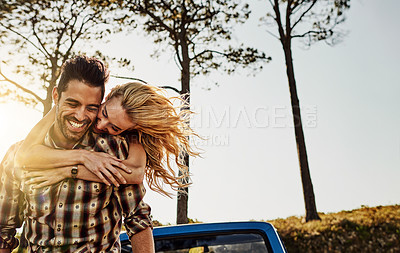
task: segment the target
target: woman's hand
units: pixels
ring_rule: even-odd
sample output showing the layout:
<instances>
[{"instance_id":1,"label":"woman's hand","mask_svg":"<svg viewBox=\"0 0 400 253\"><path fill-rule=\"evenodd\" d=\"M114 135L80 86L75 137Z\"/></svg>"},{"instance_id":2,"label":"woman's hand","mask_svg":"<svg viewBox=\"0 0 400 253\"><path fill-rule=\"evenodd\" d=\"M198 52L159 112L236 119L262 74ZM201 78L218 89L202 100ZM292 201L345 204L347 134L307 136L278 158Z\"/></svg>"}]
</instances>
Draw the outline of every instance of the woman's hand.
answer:
<instances>
[{"instance_id":1,"label":"woman's hand","mask_svg":"<svg viewBox=\"0 0 400 253\"><path fill-rule=\"evenodd\" d=\"M96 152L92 151L82 150L82 163L85 167L99 178L103 182L108 185L110 180L114 185L119 186L119 184L117 181L121 182L122 184L126 184L126 180L121 174L115 167L117 167L123 170L127 173L133 172L123 164L121 160L109 154L102 152Z\"/></svg>"},{"instance_id":2,"label":"woman's hand","mask_svg":"<svg viewBox=\"0 0 400 253\"><path fill-rule=\"evenodd\" d=\"M30 185L34 185L35 190L36 189L55 184L69 177L69 172L65 167L61 167L61 168L42 170L30 171L24 172L23 177L26 181L26 184Z\"/></svg>"}]
</instances>

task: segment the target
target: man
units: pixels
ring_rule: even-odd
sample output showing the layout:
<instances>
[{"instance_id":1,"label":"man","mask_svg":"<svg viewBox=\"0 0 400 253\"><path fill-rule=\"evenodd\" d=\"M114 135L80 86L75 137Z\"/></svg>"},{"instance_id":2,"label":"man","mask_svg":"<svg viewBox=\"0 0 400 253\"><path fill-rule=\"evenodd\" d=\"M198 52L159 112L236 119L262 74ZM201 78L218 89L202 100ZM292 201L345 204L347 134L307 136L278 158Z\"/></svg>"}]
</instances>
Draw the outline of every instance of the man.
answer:
<instances>
[{"instance_id":1,"label":"man","mask_svg":"<svg viewBox=\"0 0 400 253\"><path fill-rule=\"evenodd\" d=\"M19 244L15 237L15 228L20 227L25 220L24 229L26 238L28 242L28 252L120 252L119 238L123 218L124 224L131 239L133 252L154 252L151 231L150 207L141 201L145 191L142 185L123 185L119 187L109 186L105 184L77 179L88 171L77 171L76 166L71 169L71 178L48 187L36 188L17 178L18 172L13 163L15 152L19 145L13 145L8 152L0 167L0 253L9 252ZM104 84L108 78L108 72L104 64L93 58L80 56L68 61L63 67L59 83L52 93L56 108L56 121L45 137L45 145L59 149L83 149L92 150L96 143L89 129L94 121L104 93ZM125 150L120 146L126 146L125 140L118 137L110 137L102 140L102 145L112 153L116 150ZM116 152L123 160L128 155L123 152ZM107 141L113 142L107 146Z\"/></svg>"}]
</instances>

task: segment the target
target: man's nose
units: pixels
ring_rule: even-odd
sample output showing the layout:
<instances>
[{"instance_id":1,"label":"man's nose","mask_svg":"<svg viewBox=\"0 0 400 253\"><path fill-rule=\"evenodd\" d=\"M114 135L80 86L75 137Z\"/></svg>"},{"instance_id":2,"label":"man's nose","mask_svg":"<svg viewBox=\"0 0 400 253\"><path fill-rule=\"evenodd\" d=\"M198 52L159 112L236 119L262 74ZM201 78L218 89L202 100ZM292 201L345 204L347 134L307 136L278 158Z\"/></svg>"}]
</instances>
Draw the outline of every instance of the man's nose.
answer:
<instances>
[{"instance_id":1,"label":"man's nose","mask_svg":"<svg viewBox=\"0 0 400 253\"><path fill-rule=\"evenodd\" d=\"M86 119L86 115L85 108L83 107L81 107L77 109L75 115L76 119L80 121L82 121Z\"/></svg>"}]
</instances>

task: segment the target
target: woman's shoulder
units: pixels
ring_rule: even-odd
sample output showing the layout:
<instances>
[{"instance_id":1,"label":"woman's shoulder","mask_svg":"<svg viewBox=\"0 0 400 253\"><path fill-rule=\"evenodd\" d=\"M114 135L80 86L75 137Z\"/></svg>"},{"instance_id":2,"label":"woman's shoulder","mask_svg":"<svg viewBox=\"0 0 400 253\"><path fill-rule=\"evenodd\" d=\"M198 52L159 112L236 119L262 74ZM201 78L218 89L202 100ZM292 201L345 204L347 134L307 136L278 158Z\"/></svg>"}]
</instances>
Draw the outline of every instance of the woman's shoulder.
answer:
<instances>
[{"instance_id":1,"label":"woman's shoulder","mask_svg":"<svg viewBox=\"0 0 400 253\"><path fill-rule=\"evenodd\" d=\"M139 134L137 130L133 130L129 131L126 131L119 136L124 139L129 143L139 143Z\"/></svg>"}]
</instances>

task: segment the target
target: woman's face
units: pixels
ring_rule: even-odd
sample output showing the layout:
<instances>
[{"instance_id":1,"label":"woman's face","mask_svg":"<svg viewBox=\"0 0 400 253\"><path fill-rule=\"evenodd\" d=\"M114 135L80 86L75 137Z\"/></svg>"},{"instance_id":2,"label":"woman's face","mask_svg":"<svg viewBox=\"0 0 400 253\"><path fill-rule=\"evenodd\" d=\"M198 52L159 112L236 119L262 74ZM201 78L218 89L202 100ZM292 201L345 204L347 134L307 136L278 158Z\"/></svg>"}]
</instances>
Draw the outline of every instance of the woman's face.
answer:
<instances>
[{"instance_id":1,"label":"woman's face","mask_svg":"<svg viewBox=\"0 0 400 253\"><path fill-rule=\"evenodd\" d=\"M99 133L106 133L112 135L117 135L127 130L133 129L134 125L121 105L121 97L114 97L109 99L103 103L100 107L97 117L97 119L94 125L94 132Z\"/></svg>"}]
</instances>

